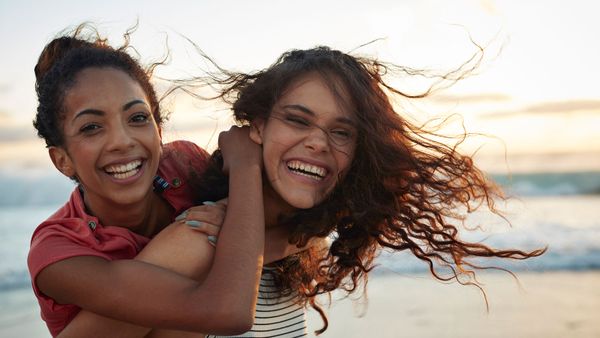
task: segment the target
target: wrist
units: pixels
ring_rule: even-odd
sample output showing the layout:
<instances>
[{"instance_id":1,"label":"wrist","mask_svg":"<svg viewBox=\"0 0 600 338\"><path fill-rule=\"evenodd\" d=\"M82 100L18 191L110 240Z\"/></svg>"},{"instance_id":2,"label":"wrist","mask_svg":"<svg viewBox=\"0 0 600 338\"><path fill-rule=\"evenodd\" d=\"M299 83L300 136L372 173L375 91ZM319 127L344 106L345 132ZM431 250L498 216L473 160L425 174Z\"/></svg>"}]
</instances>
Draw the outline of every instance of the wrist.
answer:
<instances>
[{"instance_id":1,"label":"wrist","mask_svg":"<svg viewBox=\"0 0 600 338\"><path fill-rule=\"evenodd\" d=\"M234 166L229 169L229 173L230 177L239 175L244 176L256 175L260 177L262 174L262 169L260 165L258 164L246 164L242 166Z\"/></svg>"}]
</instances>

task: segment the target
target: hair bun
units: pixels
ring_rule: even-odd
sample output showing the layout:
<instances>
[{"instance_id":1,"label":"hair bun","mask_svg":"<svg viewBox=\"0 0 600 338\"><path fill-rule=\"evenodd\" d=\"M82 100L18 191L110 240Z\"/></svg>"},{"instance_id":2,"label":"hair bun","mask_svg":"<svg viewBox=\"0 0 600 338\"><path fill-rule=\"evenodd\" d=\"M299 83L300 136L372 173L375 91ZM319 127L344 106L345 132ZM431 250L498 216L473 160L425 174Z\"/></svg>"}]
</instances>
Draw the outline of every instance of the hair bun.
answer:
<instances>
[{"instance_id":1,"label":"hair bun","mask_svg":"<svg viewBox=\"0 0 600 338\"><path fill-rule=\"evenodd\" d=\"M37 63L34 69L37 83L47 74L50 69L70 51L78 48L90 46L93 44L89 42L75 37L59 37L48 43L40 55Z\"/></svg>"}]
</instances>

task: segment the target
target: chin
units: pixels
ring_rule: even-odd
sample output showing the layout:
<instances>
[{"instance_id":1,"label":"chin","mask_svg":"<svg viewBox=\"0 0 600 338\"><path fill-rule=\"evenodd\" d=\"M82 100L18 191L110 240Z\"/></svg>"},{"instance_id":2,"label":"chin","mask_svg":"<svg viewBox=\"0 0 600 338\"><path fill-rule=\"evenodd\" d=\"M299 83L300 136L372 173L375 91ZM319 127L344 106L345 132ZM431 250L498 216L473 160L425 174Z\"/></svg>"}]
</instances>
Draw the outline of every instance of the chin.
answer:
<instances>
[{"instance_id":1,"label":"chin","mask_svg":"<svg viewBox=\"0 0 600 338\"><path fill-rule=\"evenodd\" d=\"M278 185L270 187L272 193L276 200L283 202L283 205L287 205L286 209L290 208L298 210L301 209L306 210L315 207L324 201L326 194L322 190L312 189L298 188L291 185Z\"/></svg>"},{"instance_id":2,"label":"chin","mask_svg":"<svg viewBox=\"0 0 600 338\"><path fill-rule=\"evenodd\" d=\"M317 205L315 203L307 202L300 202L296 203L291 203L292 206L297 209L302 209L304 210L312 208Z\"/></svg>"},{"instance_id":3,"label":"chin","mask_svg":"<svg viewBox=\"0 0 600 338\"><path fill-rule=\"evenodd\" d=\"M320 204L320 203L324 200L319 198L314 198L314 196L310 196L302 197L297 196L292 198L287 199L287 203L293 207L297 209L309 209L314 207Z\"/></svg>"}]
</instances>

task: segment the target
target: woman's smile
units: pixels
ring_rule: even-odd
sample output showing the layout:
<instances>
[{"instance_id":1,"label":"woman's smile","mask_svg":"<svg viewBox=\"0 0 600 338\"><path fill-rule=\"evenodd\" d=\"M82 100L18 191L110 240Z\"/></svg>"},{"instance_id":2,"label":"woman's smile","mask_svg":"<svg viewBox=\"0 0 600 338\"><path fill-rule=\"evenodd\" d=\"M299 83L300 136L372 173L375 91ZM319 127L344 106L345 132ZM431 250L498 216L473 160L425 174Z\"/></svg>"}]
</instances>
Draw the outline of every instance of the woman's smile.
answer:
<instances>
[{"instance_id":1,"label":"woman's smile","mask_svg":"<svg viewBox=\"0 0 600 338\"><path fill-rule=\"evenodd\" d=\"M107 166L102 169L116 181L120 183L128 183L133 181L139 177L143 172L143 166L144 162L140 159L135 159L135 160L122 164L112 164Z\"/></svg>"},{"instance_id":2,"label":"woman's smile","mask_svg":"<svg viewBox=\"0 0 600 338\"><path fill-rule=\"evenodd\" d=\"M329 171L328 169L322 166L316 165L306 162L299 160L291 160L286 163L287 167L292 174L301 176L309 179L308 183L309 182L319 182L323 181L326 177Z\"/></svg>"}]
</instances>

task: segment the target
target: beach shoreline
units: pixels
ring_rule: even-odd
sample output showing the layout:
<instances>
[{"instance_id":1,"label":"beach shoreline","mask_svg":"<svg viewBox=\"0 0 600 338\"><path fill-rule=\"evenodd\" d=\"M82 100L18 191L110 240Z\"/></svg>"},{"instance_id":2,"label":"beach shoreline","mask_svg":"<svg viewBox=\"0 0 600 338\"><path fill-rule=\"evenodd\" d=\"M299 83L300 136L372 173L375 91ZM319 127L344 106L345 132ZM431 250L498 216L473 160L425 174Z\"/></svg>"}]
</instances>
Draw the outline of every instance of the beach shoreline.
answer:
<instances>
[{"instance_id":1,"label":"beach shoreline","mask_svg":"<svg viewBox=\"0 0 600 338\"><path fill-rule=\"evenodd\" d=\"M481 292L476 287L442 283L425 274L395 274L375 275L370 278L368 289L368 303L345 299L339 300L340 295L335 293L333 304L326 310L330 322L329 329L319 337L325 338L344 337L365 337L394 338L402 337L487 338L505 337L542 338L587 338L600 337L600 324L597 319L600 309L600 271L585 271L518 272L518 283L507 273L483 273L479 275L486 291L489 303L489 314ZM46 338L50 336L39 316L38 306L31 290L24 288L0 292L0 338ZM311 310L308 316L309 336L314 336L313 332L323 324L317 313Z\"/></svg>"}]
</instances>

